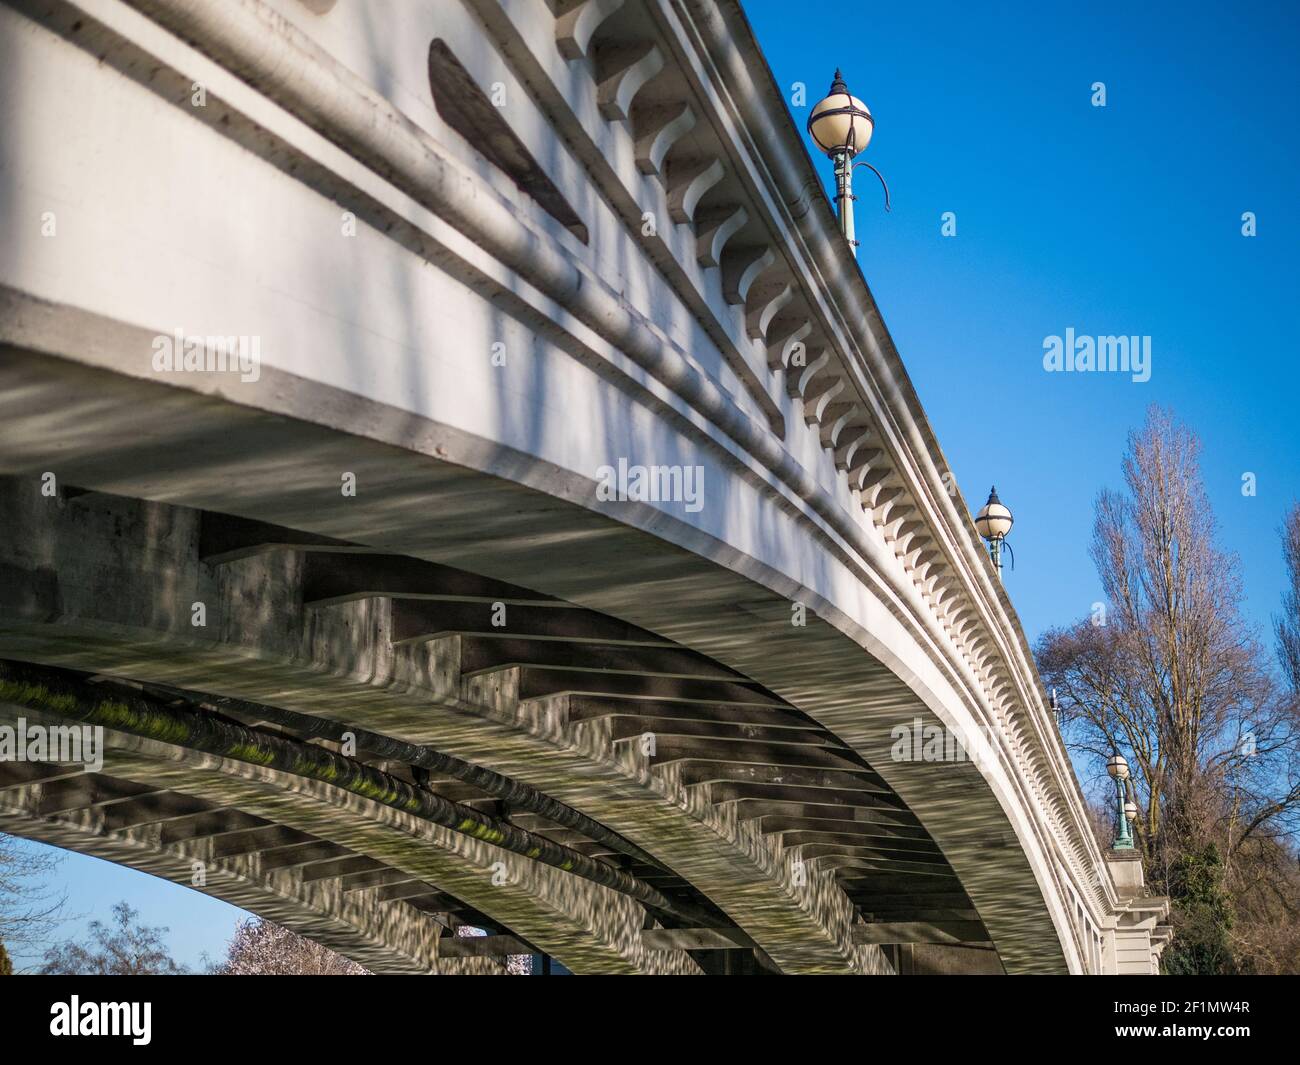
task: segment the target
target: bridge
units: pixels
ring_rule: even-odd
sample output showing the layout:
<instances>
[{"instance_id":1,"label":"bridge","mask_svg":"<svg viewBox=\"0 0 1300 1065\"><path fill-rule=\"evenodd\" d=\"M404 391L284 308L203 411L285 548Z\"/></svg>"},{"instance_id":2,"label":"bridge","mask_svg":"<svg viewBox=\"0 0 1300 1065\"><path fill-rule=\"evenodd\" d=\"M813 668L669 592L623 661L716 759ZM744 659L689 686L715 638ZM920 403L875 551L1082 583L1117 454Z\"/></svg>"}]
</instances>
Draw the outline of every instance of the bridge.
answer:
<instances>
[{"instance_id":1,"label":"bridge","mask_svg":"<svg viewBox=\"0 0 1300 1065\"><path fill-rule=\"evenodd\" d=\"M1 6L0 267L0 725L98 730L96 763L0 760L0 830L128 865L231 901L384 972L499 973L506 955L535 954L579 973L1153 973L1168 904L1145 893L1140 862L1099 847L1020 626L737 0L448 0L434 5L318 0L11 0Z\"/></svg>"}]
</instances>

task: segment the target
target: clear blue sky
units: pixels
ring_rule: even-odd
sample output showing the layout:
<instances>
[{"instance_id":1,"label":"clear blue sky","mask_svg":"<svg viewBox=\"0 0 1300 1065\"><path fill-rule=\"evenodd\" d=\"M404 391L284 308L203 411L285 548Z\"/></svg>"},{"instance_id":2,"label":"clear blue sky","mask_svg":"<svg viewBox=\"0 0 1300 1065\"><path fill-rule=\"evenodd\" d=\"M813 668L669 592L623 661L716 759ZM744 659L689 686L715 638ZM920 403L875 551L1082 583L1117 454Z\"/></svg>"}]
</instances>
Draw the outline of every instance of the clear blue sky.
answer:
<instances>
[{"instance_id":1,"label":"clear blue sky","mask_svg":"<svg viewBox=\"0 0 1300 1065\"><path fill-rule=\"evenodd\" d=\"M810 106L827 92L836 65L877 121L866 155L889 180L894 212L886 215L875 176L859 169L855 182L859 261L969 506L978 509L993 482L1015 515L1016 568L1005 580L1029 636L1085 614L1101 592L1087 553L1094 499L1102 486L1119 486L1124 439L1152 401L1170 406L1204 439L1204 476L1226 542L1240 552L1251 620L1265 627L1279 603L1283 574L1277 529L1288 502L1300 497L1300 354L1287 330L1295 320L1300 90L1300 5L1255 3L929 4L853 4L831 0L747 0L745 6L780 87L806 82ZM1043 339L1070 328L1088 335L1150 335L1153 373L1146 384L1115 374L1048 374L1042 369ZM957 236L941 237L941 215L957 214ZM1240 235L1246 210L1258 216L1258 236ZM1243 498L1241 476L1256 473L1259 494ZM1106 86L1106 107L1091 106L1095 81ZM808 110L791 108L801 128Z\"/></svg>"},{"instance_id":2,"label":"clear blue sky","mask_svg":"<svg viewBox=\"0 0 1300 1065\"><path fill-rule=\"evenodd\" d=\"M889 179L895 210L885 215L873 176L859 170L857 218L862 267L969 504L978 508L992 482L1016 515L1017 568L1006 581L1029 636L1085 614L1101 593L1086 551L1098 489L1117 484L1125 436L1151 401L1169 405L1203 436L1207 487L1227 542L1240 553L1250 619L1264 628L1278 605L1283 574L1276 528L1289 501L1300 497L1300 353L1286 330L1295 320L1299 137L1295 112L1300 64L1300 14L1292 3L1016 5L866 3L844 0L747 0L747 9L780 86L804 82L810 105L826 92L836 65L876 117L876 133L866 155ZM189 891L91 859L69 855L62 870L72 910L106 918L112 902L125 897L154 923L170 925L177 958L194 964L202 950L219 956L239 911ZM1045 374L1042 340L1071 328L1088 335L1149 335L1153 345L1151 381L1139 385L1120 375ZM1250 210L1258 218L1258 237L1241 236L1241 215ZM941 215L957 214L957 236L940 236ZM1106 84L1107 106L1091 106L1094 81ZM1242 497L1241 476L1257 475L1258 495ZM808 112L793 109L801 130Z\"/></svg>"}]
</instances>

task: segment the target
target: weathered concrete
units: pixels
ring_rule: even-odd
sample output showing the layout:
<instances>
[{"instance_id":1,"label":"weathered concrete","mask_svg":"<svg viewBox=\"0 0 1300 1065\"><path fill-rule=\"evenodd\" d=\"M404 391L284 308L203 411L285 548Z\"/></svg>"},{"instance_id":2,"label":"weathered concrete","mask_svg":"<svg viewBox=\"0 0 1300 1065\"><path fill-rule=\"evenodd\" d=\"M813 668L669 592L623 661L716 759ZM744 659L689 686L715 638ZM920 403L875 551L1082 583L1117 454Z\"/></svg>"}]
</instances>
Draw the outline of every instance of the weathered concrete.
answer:
<instances>
[{"instance_id":1,"label":"weathered concrete","mask_svg":"<svg viewBox=\"0 0 1300 1065\"><path fill-rule=\"evenodd\" d=\"M338 5L318 16L294 0L213 5L177 0L22 2L0 9L0 86L11 105L0 142L0 216L12 236L0 253L0 470L245 517L491 576L625 621L742 674L807 716L905 801L977 910L1007 971L1098 971L1097 941L1126 911L1098 848L1013 612L989 566L865 282L845 250L806 154L735 0L649 0L645 5L481 0L433 5ZM681 834L625 817L624 832L657 840L782 968L864 968L847 929L857 903L824 887L807 907L781 871L819 845L758 846L725 823L736 807L708 804L677 761L648 769L596 728L564 725L564 702L516 702L503 673L465 702L492 702L511 739L556 727L540 747L580 752L537 766L481 724L445 739L463 752L558 788L580 760L656 796ZM429 66L437 40L479 89L505 93L497 115L582 223L568 226L522 176L479 154L451 122ZM152 365L153 341L180 326L189 334L257 335L263 357L257 382L218 373L159 374ZM98 610L85 646L116 646L105 669L166 672L146 651L147 636L175 624L173 587L132 589L124 639ZM701 470L702 504L601 499L598 468L623 461ZM894 761L889 731L917 719L967 737L987 729L996 756L985 765ZM301 624L250 590L257 644ZM329 623L380 633L390 607L349 605ZM699 852L716 839L736 841L717 873ZM582 800L614 820L620 805L594 786ZM24 653L57 656L52 625ZM791 625L793 603L808 607L808 625ZM40 236L41 218L54 215L58 236ZM356 476L357 495L339 494L344 474ZM211 662L189 675L201 690Z\"/></svg>"},{"instance_id":2,"label":"weathered concrete","mask_svg":"<svg viewBox=\"0 0 1300 1065\"><path fill-rule=\"evenodd\" d=\"M0 553L10 590L0 601L0 655L259 700L431 746L531 784L612 827L686 877L732 916L781 968L791 971L880 971L887 968L878 951L851 943L852 908L829 874L812 871L798 888L790 882L789 856L698 791L691 793L668 772L655 772L633 745L616 746L602 721L568 725L558 703L522 703L508 691L514 670L461 679L459 636L397 647L390 643L392 599L365 599L306 611L302 605L303 555L277 550L212 567L199 564L199 514L105 497L81 496L51 510L30 483L0 482L14 546L41 544L45 564L36 566L23 550ZM20 587L40 587L42 572L58 575L46 599L22 615ZM532 934L478 896L449 890L532 938ZM193 602L207 607L207 625L198 631L191 623ZM585 967L557 947L554 953L577 972ZM170 599L159 600L158 587L171 589Z\"/></svg>"},{"instance_id":3,"label":"weathered concrete","mask_svg":"<svg viewBox=\"0 0 1300 1065\"><path fill-rule=\"evenodd\" d=\"M624 896L503 851L491 845L330 786L246 762L225 759L109 730L106 735L112 754L107 767L112 776L203 798L339 844L441 887L512 928L577 973L698 973L698 967L682 952L644 951L639 937L646 918L641 908ZM395 947L404 936L424 934L424 960L431 971L438 971L436 936L426 916L407 913L406 926L389 928L386 936Z\"/></svg>"},{"instance_id":4,"label":"weathered concrete","mask_svg":"<svg viewBox=\"0 0 1300 1065\"><path fill-rule=\"evenodd\" d=\"M212 838L163 845L149 829L106 829L94 809L65 812L53 817L39 814L40 785L0 789L0 830L140 870L170 881L184 884L238 906L337 951L377 973L467 975L502 974L503 968L489 959L450 959L438 957L438 925L399 902L380 903L367 893L345 893L332 881L304 882L296 870L261 870L257 854L214 858ZM202 863L204 882L195 884L195 862Z\"/></svg>"}]
</instances>

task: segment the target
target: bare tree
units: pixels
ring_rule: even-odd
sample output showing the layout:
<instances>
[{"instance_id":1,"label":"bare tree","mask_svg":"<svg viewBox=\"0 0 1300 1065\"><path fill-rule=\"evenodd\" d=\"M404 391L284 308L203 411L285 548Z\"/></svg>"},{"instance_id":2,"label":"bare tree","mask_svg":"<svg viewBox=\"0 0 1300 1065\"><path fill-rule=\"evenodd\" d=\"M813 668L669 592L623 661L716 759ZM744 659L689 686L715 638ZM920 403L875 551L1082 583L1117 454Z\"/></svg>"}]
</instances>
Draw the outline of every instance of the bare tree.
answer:
<instances>
[{"instance_id":1,"label":"bare tree","mask_svg":"<svg viewBox=\"0 0 1300 1065\"><path fill-rule=\"evenodd\" d=\"M228 947L225 961L209 970L215 975L370 975L369 970L319 944L271 922L258 918L253 918L237 924L235 935ZM526 955L508 957L502 971L511 975L525 975L531 972L531 957ZM454 932L457 937L483 936L485 931L463 924Z\"/></svg>"},{"instance_id":2,"label":"bare tree","mask_svg":"<svg viewBox=\"0 0 1300 1065\"><path fill-rule=\"evenodd\" d=\"M1068 628L1049 631L1038 646L1044 680L1058 689L1074 749L1101 761L1116 750L1130 758L1141 807L1140 820L1148 845L1176 838L1188 845L1209 838L1212 827L1226 828L1233 848L1252 835L1289 825L1300 799L1286 762L1297 741L1295 714L1266 669L1266 654L1241 616L1238 560L1216 545L1216 524L1200 478L1198 438L1164 411L1153 407L1142 430L1131 435L1123 465L1126 492L1105 491L1098 498L1092 552L1107 600L1104 609Z\"/></svg>"},{"instance_id":3,"label":"bare tree","mask_svg":"<svg viewBox=\"0 0 1300 1065\"><path fill-rule=\"evenodd\" d=\"M1283 612L1275 622L1279 658L1294 697L1300 698L1300 502L1293 505L1286 518L1282 530L1283 554L1288 580L1283 596Z\"/></svg>"},{"instance_id":4,"label":"bare tree","mask_svg":"<svg viewBox=\"0 0 1300 1065\"><path fill-rule=\"evenodd\" d=\"M0 833L0 939L11 947L29 947L46 941L62 918L64 898L49 887L49 880L62 858L55 850Z\"/></svg>"},{"instance_id":5,"label":"bare tree","mask_svg":"<svg viewBox=\"0 0 1300 1065\"><path fill-rule=\"evenodd\" d=\"M69 941L45 951L44 964L39 970L40 975L185 975L188 970L174 961L166 950L163 940L166 928L137 924L138 912L122 900L113 906L114 921L112 927L96 920L89 924L89 942L85 944Z\"/></svg>"},{"instance_id":6,"label":"bare tree","mask_svg":"<svg viewBox=\"0 0 1300 1065\"><path fill-rule=\"evenodd\" d=\"M1255 974L1300 974L1300 869L1290 848L1271 839L1250 840L1240 849L1232 885L1235 916L1233 935L1236 950L1245 971Z\"/></svg>"},{"instance_id":7,"label":"bare tree","mask_svg":"<svg viewBox=\"0 0 1300 1065\"><path fill-rule=\"evenodd\" d=\"M1130 762L1139 809L1139 842L1158 885L1175 893L1194 866L1232 883L1237 861L1246 861L1248 845L1287 840L1300 813L1300 779L1295 758L1300 740L1295 699L1286 697L1268 667L1269 655L1242 616L1238 559L1218 547L1216 523L1200 476L1198 438L1167 411L1152 407L1141 430L1131 434L1123 464L1125 491L1103 491L1097 501L1092 550L1106 599L1087 619L1044 634L1037 651L1044 680L1058 691L1070 747L1096 770L1113 751L1122 752Z\"/></svg>"},{"instance_id":8,"label":"bare tree","mask_svg":"<svg viewBox=\"0 0 1300 1065\"><path fill-rule=\"evenodd\" d=\"M319 944L271 922L256 917L240 922L228 947L225 961L211 970L215 975L370 975L369 970Z\"/></svg>"}]
</instances>

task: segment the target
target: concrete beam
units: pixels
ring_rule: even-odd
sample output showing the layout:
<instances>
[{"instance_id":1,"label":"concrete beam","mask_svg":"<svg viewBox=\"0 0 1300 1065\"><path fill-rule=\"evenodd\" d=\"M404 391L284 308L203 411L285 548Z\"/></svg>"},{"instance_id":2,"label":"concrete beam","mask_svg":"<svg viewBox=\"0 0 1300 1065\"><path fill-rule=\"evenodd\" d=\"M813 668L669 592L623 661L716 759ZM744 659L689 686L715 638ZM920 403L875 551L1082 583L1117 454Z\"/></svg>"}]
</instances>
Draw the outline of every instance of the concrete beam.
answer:
<instances>
[{"instance_id":1,"label":"concrete beam","mask_svg":"<svg viewBox=\"0 0 1300 1065\"><path fill-rule=\"evenodd\" d=\"M249 813L350 849L347 857L276 870L303 885L334 883L333 891L342 892L339 878L385 866L441 888L522 935L577 973L698 972L691 960L680 955L646 955L626 931L645 922L643 908L624 896L514 855L487 844L322 783L258 765L210 755L106 729L107 769L115 778L151 783ZM12 718L34 712L0 702L0 715Z\"/></svg>"},{"instance_id":2,"label":"concrete beam","mask_svg":"<svg viewBox=\"0 0 1300 1065\"><path fill-rule=\"evenodd\" d=\"M979 921L945 921L939 922L919 921L862 923L854 927L854 935L857 942L877 944L908 943L943 944L956 945L987 941L987 933Z\"/></svg>"}]
</instances>

